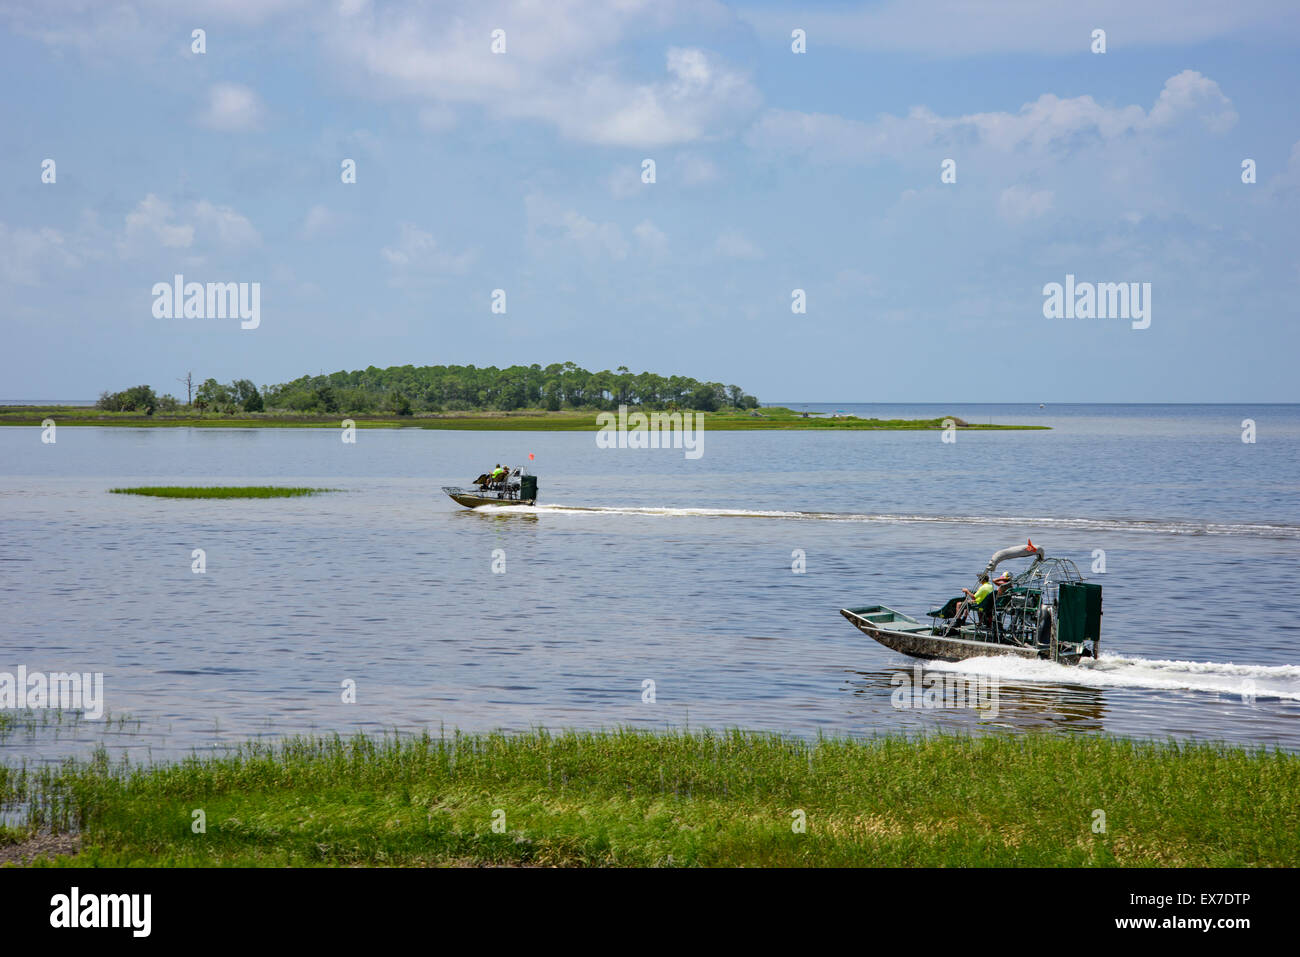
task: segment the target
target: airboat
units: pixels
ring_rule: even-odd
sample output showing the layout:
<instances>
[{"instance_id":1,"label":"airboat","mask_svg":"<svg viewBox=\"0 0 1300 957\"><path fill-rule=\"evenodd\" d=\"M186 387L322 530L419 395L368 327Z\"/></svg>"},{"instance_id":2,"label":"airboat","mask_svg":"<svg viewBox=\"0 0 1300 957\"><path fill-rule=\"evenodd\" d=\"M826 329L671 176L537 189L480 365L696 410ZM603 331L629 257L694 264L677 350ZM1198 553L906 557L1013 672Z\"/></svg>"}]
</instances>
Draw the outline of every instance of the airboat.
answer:
<instances>
[{"instance_id":1,"label":"airboat","mask_svg":"<svg viewBox=\"0 0 1300 957\"><path fill-rule=\"evenodd\" d=\"M489 474L482 474L468 487L442 487L442 491L459 504L472 509L489 506L534 505L537 498L537 476L525 473L521 467L507 473L500 481L493 481Z\"/></svg>"},{"instance_id":2,"label":"airboat","mask_svg":"<svg viewBox=\"0 0 1300 957\"><path fill-rule=\"evenodd\" d=\"M930 625L883 605L841 609L841 614L861 631L887 647L913 657L930 660L957 661L974 657L1007 655L1072 664L1099 656L1102 586L1084 580L1073 560L1049 557L1029 540L1027 545L1003 549L993 554L984 571L992 582L996 567L1005 561L1032 557L1030 565L1003 585L995 588L976 606L968 596L949 599L942 607L929 611Z\"/></svg>"}]
</instances>

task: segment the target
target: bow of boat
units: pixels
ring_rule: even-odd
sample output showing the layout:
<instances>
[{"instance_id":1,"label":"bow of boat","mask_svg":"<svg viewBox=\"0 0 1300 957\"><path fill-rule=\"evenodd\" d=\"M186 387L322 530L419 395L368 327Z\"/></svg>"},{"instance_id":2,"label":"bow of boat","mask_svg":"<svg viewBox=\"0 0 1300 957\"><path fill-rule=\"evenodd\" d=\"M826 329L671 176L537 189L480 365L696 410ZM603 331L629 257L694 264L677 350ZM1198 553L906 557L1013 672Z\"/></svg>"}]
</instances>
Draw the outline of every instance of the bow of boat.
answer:
<instances>
[{"instance_id":1,"label":"bow of boat","mask_svg":"<svg viewBox=\"0 0 1300 957\"><path fill-rule=\"evenodd\" d=\"M975 657L1010 655L1028 658L1038 658L1038 649L938 635L933 627L885 606L867 606L853 609L843 608L839 612L862 632L888 648L913 657L929 660L958 661Z\"/></svg>"}]
</instances>

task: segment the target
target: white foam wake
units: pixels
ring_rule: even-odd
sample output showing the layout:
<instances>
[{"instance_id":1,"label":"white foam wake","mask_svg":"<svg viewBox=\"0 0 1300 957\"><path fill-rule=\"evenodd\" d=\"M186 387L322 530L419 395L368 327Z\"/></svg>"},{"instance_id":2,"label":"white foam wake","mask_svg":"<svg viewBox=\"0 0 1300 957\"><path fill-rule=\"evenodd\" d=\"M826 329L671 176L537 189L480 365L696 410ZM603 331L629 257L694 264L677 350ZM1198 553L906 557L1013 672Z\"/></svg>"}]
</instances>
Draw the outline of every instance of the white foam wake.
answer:
<instances>
[{"instance_id":1,"label":"white foam wake","mask_svg":"<svg viewBox=\"0 0 1300 957\"><path fill-rule=\"evenodd\" d=\"M997 526L1024 526L1043 529L1063 529L1089 531L1128 531L1183 535L1236 535L1292 539L1300 539L1300 526L1262 523L1217 523L1176 520L1116 519L1098 519L1075 517L934 515L849 513L695 507L577 506L558 504L543 504L536 506L508 506L495 509L508 512L525 511L531 514L580 515L627 515L695 517L746 518L911 524L947 524Z\"/></svg>"},{"instance_id":2,"label":"white foam wake","mask_svg":"<svg viewBox=\"0 0 1300 957\"><path fill-rule=\"evenodd\" d=\"M932 662L925 665L926 669L972 673L995 677L1004 682L1038 682L1102 688L1122 688L1195 691L1231 696L1238 700L1248 697L1300 701L1300 665L1272 666L1143 658L1108 655L1104 653L1096 662L1086 660L1076 667L1045 661L1004 656L968 659L958 662Z\"/></svg>"}]
</instances>

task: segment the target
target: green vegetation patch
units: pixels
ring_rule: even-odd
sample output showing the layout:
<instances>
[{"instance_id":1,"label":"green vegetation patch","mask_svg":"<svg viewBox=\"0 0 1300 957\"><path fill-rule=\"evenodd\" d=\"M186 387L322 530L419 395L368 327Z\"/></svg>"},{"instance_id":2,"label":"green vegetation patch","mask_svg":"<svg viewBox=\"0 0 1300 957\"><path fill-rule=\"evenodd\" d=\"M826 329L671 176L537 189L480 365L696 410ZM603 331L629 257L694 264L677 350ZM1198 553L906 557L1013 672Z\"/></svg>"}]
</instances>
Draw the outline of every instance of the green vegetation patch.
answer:
<instances>
[{"instance_id":1,"label":"green vegetation patch","mask_svg":"<svg viewBox=\"0 0 1300 957\"><path fill-rule=\"evenodd\" d=\"M549 412L542 410L447 412L420 412L410 416L374 415L352 411L332 416L279 410L255 413L214 413L203 416L190 411L147 413L141 412L115 412L77 407L0 407L0 425L38 427L46 417L54 418L59 426L231 428L339 428L345 414L359 428L419 428L435 430L496 431L599 431L598 410ZM834 430L838 431L941 430L949 419L959 430L1044 430L1049 426L969 423L954 416L928 419L884 419L806 415L781 407L764 407L760 410L730 410L699 413L707 430Z\"/></svg>"},{"instance_id":2,"label":"green vegetation patch","mask_svg":"<svg viewBox=\"0 0 1300 957\"><path fill-rule=\"evenodd\" d=\"M1211 744L1154 743L1095 736L1003 735L808 741L770 734L616 731L367 738L295 738L276 744L249 744L235 754L146 767L111 764L103 751L90 761L0 771L0 807L26 808L27 822L12 835L80 832L81 854L54 863L103 866L505 865L622 866L1292 866L1300 854L1300 755Z\"/></svg>"},{"instance_id":3,"label":"green vegetation patch","mask_svg":"<svg viewBox=\"0 0 1300 957\"><path fill-rule=\"evenodd\" d=\"M170 498L197 499L271 498L297 497L311 495L336 490L321 488L263 486L221 486L213 487L191 486L147 486L143 487L110 489L111 493Z\"/></svg>"}]
</instances>

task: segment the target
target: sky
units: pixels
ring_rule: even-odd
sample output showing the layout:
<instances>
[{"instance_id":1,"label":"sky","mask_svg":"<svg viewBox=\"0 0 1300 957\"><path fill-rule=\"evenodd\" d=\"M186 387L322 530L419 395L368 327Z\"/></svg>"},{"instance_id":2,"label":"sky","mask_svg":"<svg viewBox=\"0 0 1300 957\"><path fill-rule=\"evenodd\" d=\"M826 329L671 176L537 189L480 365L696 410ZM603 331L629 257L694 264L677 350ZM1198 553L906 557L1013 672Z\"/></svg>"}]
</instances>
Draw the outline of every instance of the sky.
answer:
<instances>
[{"instance_id":1,"label":"sky","mask_svg":"<svg viewBox=\"0 0 1300 957\"><path fill-rule=\"evenodd\" d=\"M709 0L477 0L473 2L0 0L0 398L86 399L141 383L184 396L178 376L275 383L310 374L388 365L573 363L736 383L766 402L1296 402L1300 343L1300 8L1291 0L1043 3L1039 0L726 3ZM156 284L257 282L261 307L255 329L229 317L158 317ZM1074 283L1133 283L1149 291L1149 326L1118 317L1048 318L1045 286Z\"/></svg>"}]
</instances>

